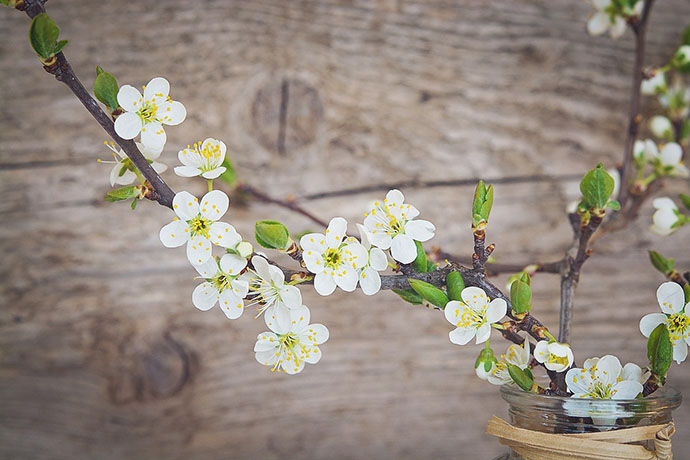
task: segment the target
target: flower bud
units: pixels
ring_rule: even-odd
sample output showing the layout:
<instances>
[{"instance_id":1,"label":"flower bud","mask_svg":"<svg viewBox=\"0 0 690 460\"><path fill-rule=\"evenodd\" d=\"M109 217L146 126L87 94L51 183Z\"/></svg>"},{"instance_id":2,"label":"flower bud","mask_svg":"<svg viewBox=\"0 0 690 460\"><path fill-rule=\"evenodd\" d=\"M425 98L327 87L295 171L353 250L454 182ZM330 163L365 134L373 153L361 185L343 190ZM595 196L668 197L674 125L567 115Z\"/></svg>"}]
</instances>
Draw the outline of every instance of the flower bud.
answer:
<instances>
[{"instance_id":1,"label":"flower bud","mask_svg":"<svg viewBox=\"0 0 690 460\"><path fill-rule=\"evenodd\" d=\"M497 361L491 348L487 345L480 353L478 357L475 362L475 372L478 377L483 380L486 380L493 370Z\"/></svg>"},{"instance_id":2,"label":"flower bud","mask_svg":"<svg viewBox=\"0 0 690 460\"><path fill-rule=\"evenodd\" d=\"M682 66L686 65L690 63L690 45L684 45L679 47L672 59L673 64L676 66Z\"/></svg>"},{"instance_id":3,"label":"flower bud","mask_svg":"<svg viewBox=\"0 0 690 460\"><path fill-rule=\"evenodd\" d=\"M670 120L666 117L662 116L655 116L650 119L649 123L649 127L653 134L657 137L665 139L673 139L673 127Z\"/></svg>"},{"instance_id":4,"label":"flower bud","mask_svg":"<svg viewBox=\"0 0 690 460\"><path fill-rule=\"evenodd\" d=\"M246 241L241 241L236 247L235 249L240 256L246 258L248 258L253 252L253 246L250 242Z\"/></svg>"}]
</instances>

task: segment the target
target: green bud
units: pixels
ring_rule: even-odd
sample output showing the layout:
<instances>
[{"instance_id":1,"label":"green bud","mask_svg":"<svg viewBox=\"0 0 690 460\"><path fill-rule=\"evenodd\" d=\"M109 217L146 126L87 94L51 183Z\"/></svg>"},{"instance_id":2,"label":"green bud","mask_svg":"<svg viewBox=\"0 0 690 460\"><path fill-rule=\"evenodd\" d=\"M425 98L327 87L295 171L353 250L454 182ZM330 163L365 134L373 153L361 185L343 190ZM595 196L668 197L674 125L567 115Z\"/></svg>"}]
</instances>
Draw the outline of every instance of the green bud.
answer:
<instances>
[{"instance_id":1,"label":"green bud","mask_svg":"<svg viewBox=\"0 0 690 460\"><path fill-rule=\"evenodd\" d=\"M607 205L614 189L614 180L606 171L600 162L597 167L587 173L583 178L580 184L580 190L583 196L585 203L589 208L602 209Z\"/></svg>"},{"instance_id":2,"label":"green bud","mask_svg":"<svg viewBox=\"0 0 690 460\"><path fill-rule=\"evenodd\" d=\"M241 257L248 258L253 252L253 246L250 242L246 241L242 241L236 246L235 250Z\"/></svg>"},{"instance_id":3,"label":"green bud","mask_svg":"<svg viewBox=\"0 0 690 460\"><path fill-rule=\"evenodd\" d=\"M462 301L461 293L465 288L465 284L463 279L460 273L456 271L452 271L447 275L446 280L447 295L450 300Z\"/></svg>"},{"instance_id":4,"label":"green bud","mask_svg":"<svg viewBox=\"0 0 690 460\"><path fill-rule=\"evenodd\" d=\"M426 254L422 246L421 242L415 241L417 252L417 256L413 263L413 267L416 272L423 273L429 271L428 268L429 268L428 261Z\"/></svg>"},{"instance_id":5,"label":"green bud","mask_svg":"<svg viewBox=\"0 0 690 460\"><path fill-rule=\"evenodd\" d=\"M675 259L668 259L664 257L659 253L650 249L649 254L650 260L653 266L659 271L665 275L669 273L674 270L675 266Z\"/></svg>"},{"instance_id":6,"label":"green bud","mask_svg":"<svg viewBox=\"0 0 690 460\"><path fill-rule=\"evenodd\" d=\"M484 349L480 352L475 362L474 368L477 369L482 365L484 373L488 373L497 361L494 354L492 350L488 345L488 341ZM481 373L477 371L478 375Z\"/></svg>"},{"instance_id":7,"label":"green bud","mask_svg":"<svg viewBox=\"0 0 690 460\"><path fill-rule=\"evenodd\" d=\"M402 298L404 300L409 303L417 305L422 304L423 300L421 296L416 292L412 289L407 289L403 290L393 289L392 291Z\"/></svg>"},{"instance_id":8,"label":"green bud","mask_svg":"<svg viewBox=\"0 0 690 460\"><path fill-rule=\"evenodd\" d=\"M42 13L35 16L32 21L29 31L29 36L32 47L41 59L44 62L50 59L67 45L68 41L66 40L57 41L59 34L59 28L51 18L46 13Z\"/></svg>"},{"instance_id":9,"label":"green bud","mask_svg":"<svg viewBox=\"0 0 690 460\"><path fill-rule=\"evenodd\" d=\"M117 96L119 89L116 79L113 75L105 71L101 67L97 67L97 76L94 83L93 91L97 99L108 107L110 111L114 111L120 106L117 100Z\"/></svg>"},{"instance_id":10,"label":"green bud","mask_svg":"<svg viewBox=\"0 0 690 460\"><path fill-rule=\"evenodd\" d=\"M520 273L520 280L525 283L529 286L531 286L531 278L527 270ZM533 267L535 266L529 266L522 270L526 270L528 268ZM533 269L536 270L536 267Z\"/></svg>"},{"instance_id":11,"label":"green bud","mask_svg":"<svg viewBox=\"0 0 690 460\"><path fill-rule=\"evenodd\" d=\"M511 284L510 297L514 314L523 314L529 312L531 308L531 294L532 296L530 285L528 282L524 282L522 277ZM525 273L527 277L529 280L529 275Z\"/></svg>"},{"instance_id":12,"label":"green bud","mask_svg":"<svg viewBox=\"0 0 690 460\"><path fill-rule=\"evenodd\" d=\"M226 169L224 173L219 176L219 179L232 186L237 185L237 176L236 171L233 164L230 159L226 156L222 164Z\"/></svg>"},{"instance_id":13,"label":"green bud","mask_svg":"<svg viewBox=\"0 0 690 460\"><path fill-rule=\"evenodd\" d=\"M652 332L649 337L647 345L647 353L650 364L650 368L653 374L659 377L660 381L663 383L673 358L673 348L670 339L668 330L665 324L661 323Z\"/></svg>"},{"instance_id":14,"label":"green bud","mask_svg":"<svg viewBox=\"0 0 690 460\"><path fill-rule=\"evenodd\" d=\"M123 201L132 198L137 198L140 190L137 186L125 186L111 191L107 193L105 197L105 201L112 202Z\"/></svg>"},{"instance_id":15,"label":"green bud","mask_svg":"<svg viewBox=\"0 0 690 460\"><path fill-rule=\"evenodd\" d=\"M255 223L255 240L263 247L269 249L286 250L291 243L291 241L288 230L282 223L276 221L264 220Z\"/></svg>"},{"instance_id":16,"label":"green bud","mask_svg":"<svg viewBox=\"0 0 690 460\"><path fill-rule=\"evenodd\" d=\"M493 186L491 185L487 188L484 182L480 180L475 190L472 212L473 216L473 226L477 226L480 222L488 222L493 202Z\"/></svg>"},{"instance_id":17,"label":"green bud","mask_svg":"<svg viewBox=\"0 0 690 460\"><path fill-rule=\"evenodd\" d=\"M420 280L412 279L408 279L409 283L413 290L419 294L424 299L433 305L443 309L448 302L448 298L442 290L429 283Z\"/></svg>"},{"instance_id":18,"label":"green bud","mask_svg":"<svg viewBox=\"0 0 690 460\"><path fill-rule=\"evenodd\" d=\"M522 389L526 391L530 391L534 383L534 380L531 371L521 369L521 368L513 364L507 363L509 374L515 383Z\"/></svg>"}]
</instances>

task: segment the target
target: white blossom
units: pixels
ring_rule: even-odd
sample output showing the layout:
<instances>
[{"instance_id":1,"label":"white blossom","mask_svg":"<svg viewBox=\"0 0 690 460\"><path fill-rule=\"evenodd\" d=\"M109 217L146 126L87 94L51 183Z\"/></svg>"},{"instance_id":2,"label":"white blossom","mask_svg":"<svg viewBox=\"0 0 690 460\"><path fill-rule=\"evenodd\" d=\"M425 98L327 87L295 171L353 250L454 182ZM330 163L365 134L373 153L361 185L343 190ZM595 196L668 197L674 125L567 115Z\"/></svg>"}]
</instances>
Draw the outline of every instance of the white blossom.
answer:
<instances>
[{"instance_id":1,"label":"white blossom","mask_svg":"<svg viewBox=\"0 0 690 460\"><path fill-rule=\"evenodd\" d=\"M585 361L583 368L571 368L566 375L566 383L569 391L574 394L570 397L575 399L618 400L628 400L635 399L643 390L642 380L643 376L642 371L636 364L629 363L623 368L618 358L612 355L607 355L601 358L591 358ZM614 425L616 418L632 416L632 413L623 412L615 405L593 402L588 404L586 403L571 401L563 405L569 415L580 417L591 417L595 425Z\"/></svg>"},{"instance_id":2,"label":"white blossom","mask_svg":"<svg viewBox=\"0 0 690 460\"><path fill-rule=\"evenodd\" d=\"M170 223L164 226L160 232L160 238L165 247L178 247L187 243L187 256L192 265L199 265L205 263L211 256L212 243L225 248L234 248L242 239L232 225L218 221L224 215L228 208L229 200L226 194L219 190L215 190L204 195L200 204L196 197L185 191L177 193L173 199L173 209L177 217Z\"/></svg>"},{"instance_id":3,"label":"white blossom","mask_svg":"<svg viewBox=\"0 0 690 460\"><path fill-rule=\"evenodd\" d=\"M495 369L497 364L495 363L491 363L491 366L488 372L485 367L484 361L476 363L475 374L482 380L487 380Z\"/></svg>"},{"instance_id":4,"label":"white blossom","mask_svg":"<svg viewBox=\"0 0 690 460\"><path fill-rule=\"evenodd\" d=\"M290 327L290 311L300 308L302 304L302 298L300 290L295 286L285 283L285 276L281 269L269 263L263 256L255 255L251 260L252 268L242 275L240 279L245 280L249 286L249 296L252 305L257 305L259 312L257 316L264 314L264 319L268 327L277 332L285 333Z\"/></svg>"},{"instance_id":5,"label":"white blossom","mask_svg":"<svg viewBox=\"0 0 690 460\"><path fill-rule=\"evenodd\" d=\"M679 66L683 66L690 63L690 45L685 44L679 47L674 55L674 60Z\"/></svg>"},{"instance_id":6,"label":"white blossom","mask_svg":"<svg viewBox=\"0 0 690 460\"><path fill-rule=\"evenodd\" d=\"M666 324L668 329L673 349L673 359L680 364L686 359L688 352L688 345L690 345L690 318L688 315L690 303L686 304L683 289L680 285L674 282L665 282L658 287L657 292L657 299L662 312L649 314L643 317L640 322L640 330L645 337L649 337L653 330L660 324Z\"/></svg>"},{"instance_id":7,"label":"white blossom","mask_svg":"<svg viewBox=\"0 0 690 460\"><path fill-rule=\"evenodd\" d=\"M653 95L665 92L667 86L664 72L657 71L652 77L648 79L644 79L641 84L641 90L642 94L649 95Z\"/></svg>"},{"instance_id":8,"label":"white blossom","mask_svg":"<svg viewBox=\"0 0 690 460\"><path fill-rule=\"evenodd\" d=\"M365 216L364 225L371 235L371 244L385 250L390 248L392 257L400 263L411 263L416 257L417 253L414 241L424 242L429 240L434 236L435 226L430 222L423 220L413 220L419 215L419 211L412 205L404 204L404 195L398 190L394 189L388 192L383 202L375 202L372 208Z\"/></svg>"},{"instance_id":9,"label":"white blossom","mask_svg":"<svg viewBox=\"0 0 690 460\"><path fill-rule=\"evenodd\" d=\"M512 378L508 370L508 364L514 365L523 370L529 368L530 354L530 349L529 342L526 338L521 345L513 344L509 346L506 352L496 364L486 379L492 384L499 385L514 383Z\"/></svg>"},{"instance_id":10,"label":"white blossom","mask_svg":"<svg viewBox=\"0 0 690 460\"><path fill-rule=\"evenodd\" d=\"M183 165L174 168L176 174L183 177L193 177L201 175L204 179L214 179L218 177L226 171L226 167L222 166L227 150L226 146L222 141L211 138L207 138L203 142L195 143L192 148L188 145L186 149L179 151L178 158Z\"/></svg>"},{"instance_id":11,"label":"white blossom","mask_svg":"<svg viewBox=\"0 0 690 460\"><path fill-rule=\"evenodd\" d=\"M318 346L327 341L329 337L328 329L323 324L309 324L310 318L310 311L305 305L297 309L290 310L290 328L286 331L278 331L272 328L272 332L266 332L259 334L254 348L256 360L266 366L272 366L272 371L284 371L289 374L295 374L301 372L306 363L317 364L321 357L321 351Z\"/></svg>"},{"instance_id":12,"label":"white blossom","mask_svg":"<svg viewBox=\"0 0 690 460\"><path fill-rule=\"evenodd\" d=\"M636 140L634 144L633 152L634 157L638 160L654 161L659 158L659 153L658 148L655 142L651 139L644 140Z\"/></svg>"},{"instance_id":13,"label":"white blossom","mask_svg":"<svg viewBox=\"0 0 690 460\"><path fill-rule=\"evenodd\" d=\"M649 127L653 134L657 137L663 139L667 139L671 137L673 132L673 126L670 120L664 116L658 115L652 117L649 121Z\"/></svg>"},{"instance_id":14,"label":"white blossom","mask_svg":"<svg viewBox=\"0 0 690 460\"><path fill-rule=\"evenodd\" d=\"M186 109L180 102L172 101L169 96L170 85L168 81L161 77L155 77L144 88L143 96L137 89L129 85L124 85L118 90L117 99L119 104L125 112L118 116L115 121L114 128L117 134L124 139L132 139L141 133L141 142L148 147L154 149L162 149L166 141L166 135L162 125L179 125L186 117Z\"/></svg>"},{"instance_id":15,"label":"white blossom","mask_svg":"<svg viewBox=\"0 0 690 460\"><path fill-rule=\"evenodd\" d=\"M320 295L325 296L332 294L337 286L347 292L354 291L359 280L359 270L367 265L369 258L369 253L358 241L348 242L343 242L347 228L347 221L341 217L335 217L330 221L325 235L317 233L306 234L300 240L300 245L303 250L303 259L309 272L315 273L314 282L314 288Z\"/></svg>"},{"instance_id":16,"label":"white blossom","mask_svg":"<svg viewBox=\"0 0 690 460\"><path fill-rule=\"evenodd\" d=\"M549 370L557 372L563 372L571 366L574 360L574 355L569 345L557 342L549 342L545 340L537 342L534 352L534 357L538 362L543 364Z\"/></svg>"},{"instance_id":17,"label":"white blossom","mask_svg":"<svg viewBox=\"0 0 690 460\"><path fill-rule=\"evenodd\" d=\"M682 162L683 151L680 145L675 142L669 142L663 146L660 152L659 157L660 164L669 175L676 177L681 177L685 178L690 177L690 172L686 166Z\"/></svg>"},{"instance_id":18,"label":"white blossom","mask_svg":"<svg viewBox=\"0 0 690 460\"><path fill-rule=\"evenodd\" d=\"M247 259L236 254L225 254L218 260L212 256L205 264L193 266L205 281L196 287L192 295L192 301L195 307L203 311L208 310L219 302L222 312L230 319L240 318L244 310L244 298L248 292L248 282L238 278L247 264Z\"/></svg>"},{"instance_id":19,"label":"white blossom","mask_svg":"<svg viewBox=\"0 0 690 460\"><path fill-rule=\"evenodd\" d=\"M449 333L449 338L452 343L465 346L471 339L476 337L476 344L485 342L491 335L491 325L504 317L507 311L507 305L504 299L497 298L489 302L489 298L481 288L471 286L464 289L461 293L462 301L451 301L446 304L444 311L446 319L457 328Z\"/></svg>"},{"instance_id":20,"label":"white blossom","mask_svg":"<svg viewBox=\"0 0 690 460\"><path fill-rule=\"evenodd\" d=\"M652 217L653 223L651 227L652 232L661 236L666 236L672 233L679 227L678 223L680 219L680 214L676 205L669 197L660 197L653 200L652 204L656 210Z\"/></svg>"},{"instance_id":21,"label":"white blossom","mask_svg":"<svg viewBox=\"0 0 690 460\"><path fill-rule=\"evenodd\" d=\"M588 33L595 36L600 35L608 31L611 37L615 39L623 35L626 29L626 19L620 15L611 13L613 6L611 0L590 0L596 10L594 14L590 18L587 24ZM641 4L643 2L637 2Z\"/></svg>"},{"instance_id":22,"label":"white blossom","mask_svg":"<svg viewBox=\"0 0 690 460\"><path fill-rule=\"evenodd\" d=\"M115 161L104 161L99 159L98 162L106 164L114 164L109 177L111 186L120 185L127 185L131 184L135 181L136 177L134 170L136 167L122 149L118 149L114 143L105 141L104 144L112 151L112 155ZM159 174L167 170L166 165L156 161L162 153L162 149L158 150L151 149L138 142L136 144L138 149L142 154L146 160L148 160L154 170Z\"/></svg>"},{"instance_id":23,"label":"white blossom","mask_svg":"<svg viewBox=\"0 0 690 460\"><path fill-rule=\"evenodd\" d=\"M359 282L362 292L366 295L374 295L380 290L381 284L381 279L378 272L386 270L388 266L388 259L384 251L371 245L371 236L363 225L357 224L360 236L362 246L368 251L368 259L366 264L359 269ZM355 238L348 238L347 242L356 242Z\"/></svg>"}]
</instances>

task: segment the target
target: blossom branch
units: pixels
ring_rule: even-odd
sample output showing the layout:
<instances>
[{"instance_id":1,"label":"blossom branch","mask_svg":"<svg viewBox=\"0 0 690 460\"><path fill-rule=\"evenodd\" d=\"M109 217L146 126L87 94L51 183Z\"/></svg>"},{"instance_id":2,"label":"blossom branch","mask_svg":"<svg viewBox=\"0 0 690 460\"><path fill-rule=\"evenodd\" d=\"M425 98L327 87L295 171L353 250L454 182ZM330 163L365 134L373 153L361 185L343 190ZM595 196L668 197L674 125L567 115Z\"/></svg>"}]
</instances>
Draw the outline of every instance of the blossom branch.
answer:
<instances>
[{"instance_id":1,"label":"blossom branch","mask_svg":"<svg viewBox=\"0 0 690 460\"><path fill-rule=\"evenodd\" d=\"M298 205L294 199L281 200L274 198L259 190L247 184L238 184L236 190L241 193L247 194L260 201L263 202L277 205L306 217L315 223L322 227L327 227L329 224L317 216Z\"/></svg>"},{"instance_id":2,"label":"blossom branch","mask_svg":"<svg viewBox=\"0 0 690 460\"><path fill-rule=\"evenodd\" d=\"M172 201L175 194L173 191L148 162L141 153L133 140L125 140L115 132L113 120L104 112L96 101L91 96L74 72L63 52L58 52L56 56L56 60L53 64L43 67L47 72L55 76L57 80L65 84L79 100L86 109L108 134L122 149L147 180L147 187L146 198L156 201L166 207L172 208ZM44 0L25 0L21 7L31 19L41 13L45 13Z\"/></svg>"}]
</instances>

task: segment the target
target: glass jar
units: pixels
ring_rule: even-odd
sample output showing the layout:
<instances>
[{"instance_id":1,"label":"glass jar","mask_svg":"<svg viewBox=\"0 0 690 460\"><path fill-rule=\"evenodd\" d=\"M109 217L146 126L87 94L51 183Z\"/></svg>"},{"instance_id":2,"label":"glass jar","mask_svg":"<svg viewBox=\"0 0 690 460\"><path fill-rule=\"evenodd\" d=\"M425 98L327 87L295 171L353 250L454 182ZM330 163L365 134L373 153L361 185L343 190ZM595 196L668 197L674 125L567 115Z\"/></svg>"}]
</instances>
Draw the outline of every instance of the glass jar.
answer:
<instances>
[{"instance_id":1,"label":"glass jar","mask_svg":"<svg viewBox=\"0 0 690 460\"><path fill-rule=\"evenodd\" d=\"M664 424L672 421L672 411L679 407L682 399L681 394L673 388L663 387L644 399L624 400L597 400L552 396L544 396L526 392L513 385L503 385L500 391L502 397L509 405L509 413L510 423L517 427L547 433L563 434L592 432L613 430L639 426ZM511 449L511 452L494 460L526 460ZM649 441L641 444L653 451L653 443Z\"/></svg>"}]
</instances>

